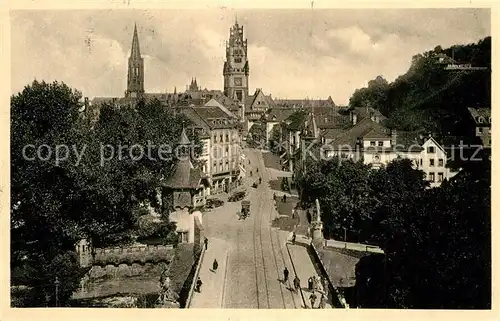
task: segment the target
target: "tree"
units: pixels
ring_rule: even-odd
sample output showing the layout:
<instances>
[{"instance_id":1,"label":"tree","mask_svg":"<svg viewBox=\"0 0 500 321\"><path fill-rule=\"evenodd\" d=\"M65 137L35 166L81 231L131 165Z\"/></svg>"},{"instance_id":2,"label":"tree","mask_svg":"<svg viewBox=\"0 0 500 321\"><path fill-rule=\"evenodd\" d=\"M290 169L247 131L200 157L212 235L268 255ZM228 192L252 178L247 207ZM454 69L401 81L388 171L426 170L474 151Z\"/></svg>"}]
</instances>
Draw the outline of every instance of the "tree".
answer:
<instances>
[{"instance_id":1,"label":"tree","mask_svg":"<svg viewBox=\"0 0 500 321\"><path fill-rule=\"evenodd\" d=\"M319 200L322 210L325 238L330 238L343 239L344 235L344 228L348 229L349 234L357 235L358 228L355 224L359 217L364 216L369 216L372 209L372 200L367 197L370 191L368 183L369 165L366 165L361 162L354 162L351 160L344 160L336 157L328 160L321 160L317 162L310 162L307 166L307 175L297 175L297 184L301 191L301 203L312 205L316 198Z\"/></svg>"},{"instance_id":2,"label":"tree","mask_svg":"<svg viewBox=\"0 0 500 321\"><path fill-rule=\"evenodd\" d=\"M145 103L140 101L135 108L116 108L108 104L101 107L99 119L94 124L81 112L80 93L57 81L51 84L35 81L20 93L11 97L11 161L12 171L11 188L12 194L11 225L11 268L18 276L11 282L30 286L34 294L47 292L49 280L35 274L44 272L36 267L40 264L49 265L61 256L68 262L74 262L68 258L74 250L75 242L84 237L89 237L95 247L124 244L132 240L138 217L137 210L146 200L159 210L157 195L163 180L167 179L176 160L174 152L160 154L163 145L173 150L179 138L184 118L173 114L171 110L166 110L156 101ZM200 150L199 139L195 132L191 136L195 157ZM176 227L167 221L162 227L162 235L168 235ZM61 151L65 146L69 152L68 157L62 160L54 157L57 150ZM68 275L76 278L78 269L77 265L67 263ZM70 284L76 284L77 280L64 280L67 291L72 290ZM37 305L45 304L44 299L30 304ZM34 295L32 299L41 300L41 295Z\"/></svg>"},{"instance_id":3,"label":"tree","mask_svg":"<svg viewBox=\"0 0 500 321\"><path fill-rule=\"evenodd\" d=\"M491 192L490 163L486 160L481 162L471 163L453 179L437 188L430 189L402 208L398 225L393 233L389 235L384 250L387 257L385 269L387 277L384 281L385 286L380 286L380 280L372 286L364 282L373 276L373 271L380 271L380 265L370 267L369 263L365 262L366 267L358 266L357 273L360 283L361 298L366 298L366 292L386 298L384 305L390 308L404 308L487 309L491 307Z\"/></svg>"}]
</instances>

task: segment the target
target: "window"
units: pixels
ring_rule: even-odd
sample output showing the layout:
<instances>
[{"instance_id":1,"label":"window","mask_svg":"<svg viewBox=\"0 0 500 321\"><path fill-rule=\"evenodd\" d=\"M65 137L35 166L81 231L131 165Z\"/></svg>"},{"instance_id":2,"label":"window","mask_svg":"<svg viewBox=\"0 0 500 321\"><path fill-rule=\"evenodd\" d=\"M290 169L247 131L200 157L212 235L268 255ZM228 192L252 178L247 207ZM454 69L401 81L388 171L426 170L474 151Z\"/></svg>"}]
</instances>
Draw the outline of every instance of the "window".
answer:
<instances>
[{"instance_id":1,"label":"window","mask_svg":"<svg viewBox=\"0 0 500 321\"><path fill-rule=\"evenodd\" d=\"M427 149L427 153L435 153L435 147L433 146L429 146Z\"/></svg>"},{"instance_id":2,"label":"window","mask_svg":"<svg viewBox=\"0 0 500 321\"><path fill-rule=\"evenodd\" d=\"M229 152L229 147L226 147L225 150L225 156L228 156Z\"/></svg>"},{"instance_id":3,"label":"window","mask_svg":"<svg viewBox=\"0 0 500 321\"><path fill-rule=\"evenodd\" d=\"M179 242L182 243L188 243L188 232L178 232L179 238Z\"/></svg>"},{"instance_id":4,"label":"window","mask_svg":"<svg viewBox=\"0 0 500 321\"><path fill-rule=\"evenodd\" d=\"M229 142L229 136L230 135L226 134L226 142Z\"/></svg>"},{"instance_id":5,"label":"window","mask_svg":"<svg viewBox=\"0 0 500 321\"><path fill-rule=\"evenodd\" d=\"M439 159L438 162L438 166L443 167L444 165L444 159Z\"/></svg>"},{"instance_id":6,"label":"window","mask_svg":"<svg viewBox=\"0 0 500 321\"><path fill-rule=\"evenodd\" d=\"M424 165L423 164L423 160L421 158L420 160L420 166Z\"/></svg>"},{"instance_id":7,"label":"window","mask_svg":"<svg viewBox=\"0 0 500 321\"><path fill-rule=\"evenodd\" d=\"M482 124L483 122L484 124L484 118L482 117L478 117L478 123Z\"/></svg>"},{"instance_id":8,"label":"window","mask_svg":"<svg viewBox=\"0 0 500 321\"><path fill-rule=\"evenodd\" d=\"M441 172L439 172L438 175L438 182L443 182L444 176L445 175Z\"/></svg>"},{"instance_id":9,"label":"window","mask_svg":"<svg viewBox=\"0 0 500 321\"><path fill-rule=\"evenodd\" d=\"M223 140L223 134L220 134L220 141L222 144Z\"/></svg>"},{"instance_id":10,"label":"window","mask_svg":"<svg viewBox=\"0 0 500 321\"><path fill-rule=\"evenodd\" d=\"M242 61L241 57L235 57L234 59L235 63L241 63Z\"/></svg>"},{"instance_id":11,"label":"window","mask_svg":"<svg viewBox=\"0 0 500 321\"><path fill-rule=\"evenodd\" d=\"M217 171L217 164L215 161L213 164L213 170L216 171Z\"/></svg>"},{"instance_id":12,"label":"window","mask_svg":"<svg viewBox=\"0 0 500 321\"><path fill-rule=\"evenodd\" d=\"M217 137L215 134L213 137L213 142L216 143L217 143Z\"/></svg>"},{"instance_id":13,"label":"window","mask_svg":"<svg viewBox=\"0 0 500 321\"><path fill-rule=\"evenodd\" d=\"M381 140L379 143L378 141L378 146L381 147L383 146L383 142Z\"/></svg>"},{"instance_id":14,"label":"window","mask_svg":"<svg viewBox=\"0 0 500 321\"><path fill-rule=\"evenodd\" d=\"M376 142L375 141L371 141L370 144L370 146L376 146Z\"/></svg>"},{"instance_id":15,"label":"window","mask_svg":"<svg viewBox=\"0 0 500 321\"><path fill-rule=\"evenodd\" d=\"M479 133L483 133L483 128L482 127L478 127L478 131Z\"/></svg>"},{"instance_id":16,"label":"window","mask_svg":"<svg viewBox=\"0 0 500 321\"><path fill-rule=\"evenodd\" d=\"M241 97L243 96L242 91L237 91L236 94L237 100L241 102L243 98Z\"/></svg>"},{"instance_id":17,"label":"window","mask_svg":"<svg viewBox=\"0 0 500 321\"><path fill-rule=\"evenodd\" d=\"M431 167L435 166L435 160L433 159L431 159L429 160L430 164Z\"/></svg>"},{"instance_id":18,"label":"window","mask_svg":"<svg viewBox=\"0 0 500 321\"><path fill-rule=\"evenodd\" d=\"M430 173L429 174L429 181L434 182L435 180L435 174L436 173L432 172Z\"/></svg>"}]
</instances>

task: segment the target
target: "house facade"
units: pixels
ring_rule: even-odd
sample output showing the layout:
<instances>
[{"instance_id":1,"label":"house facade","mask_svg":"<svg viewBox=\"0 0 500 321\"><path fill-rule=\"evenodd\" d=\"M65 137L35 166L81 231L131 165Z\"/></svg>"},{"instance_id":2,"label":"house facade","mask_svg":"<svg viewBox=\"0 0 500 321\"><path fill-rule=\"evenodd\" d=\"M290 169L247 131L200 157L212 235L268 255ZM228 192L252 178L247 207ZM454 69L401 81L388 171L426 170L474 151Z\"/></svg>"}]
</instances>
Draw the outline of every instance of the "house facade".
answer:
<instances>
[{"instance_id":1,"label":"house facade","mask_svg":"<svg viewBox=\"0 0 500 321\"><path fill-rule=\"evenodd\" d=\"M474 127L474 133L476 137L480 138L480 139L484 148L491 148L491 108L477 108L469 107L468 110L473 121Z\"/></svg>"},{"instance_id":2,"label":"house facade","mask_svg":"<svg viewBox=\"0 0 500 321\"><path fill-rule=\"evenodd\" d=\"M238 120L231 116L221 108L216 106L192 106L190 107L177 107L177 112L182 113L188 117L193 123L188 129L198 133L203 145L203 150L198 160L201 164L202 174L207 178L210 183L209 195L211 195L229 191L236 186L242 174L241 169L241 149L240 145L241 141L239 124Z\"/></svg>"}]
</instances>

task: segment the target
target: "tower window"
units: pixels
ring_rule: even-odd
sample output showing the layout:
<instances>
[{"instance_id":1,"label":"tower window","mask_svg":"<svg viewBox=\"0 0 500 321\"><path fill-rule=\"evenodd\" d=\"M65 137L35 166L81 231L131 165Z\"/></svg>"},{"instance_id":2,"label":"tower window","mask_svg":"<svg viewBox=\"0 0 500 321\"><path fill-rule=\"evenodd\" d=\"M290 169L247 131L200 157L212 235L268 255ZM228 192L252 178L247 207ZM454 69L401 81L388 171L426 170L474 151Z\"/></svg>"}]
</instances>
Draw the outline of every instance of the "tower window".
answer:
<instances>
[{"instance_id":1,"label":"tower window","mask_svg":"<svg viewBox=\"0 0 500 321\"><path fill-rule=\"evenodd\" d=\"M234 59L235 63L241 63L242 61L241 57L235 57Z\"/></svg>"}]
</instances>

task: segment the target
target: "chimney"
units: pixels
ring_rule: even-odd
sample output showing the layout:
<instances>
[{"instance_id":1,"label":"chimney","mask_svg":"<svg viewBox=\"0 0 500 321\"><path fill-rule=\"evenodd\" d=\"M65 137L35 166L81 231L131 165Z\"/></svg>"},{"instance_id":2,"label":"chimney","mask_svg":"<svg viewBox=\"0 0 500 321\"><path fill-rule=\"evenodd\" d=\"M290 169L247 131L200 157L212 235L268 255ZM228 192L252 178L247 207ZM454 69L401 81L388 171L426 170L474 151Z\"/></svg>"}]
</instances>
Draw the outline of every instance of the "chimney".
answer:
<instances>
[{"instance_id":1,"label":"chimney","mask_svg":"<svg viewBox=\"0 0 500 321\"><path fill-rule=\"evenodd\" d=\"M392 129L391 132L391 145L394 146L396 145L397 141L397 133L396 129Z\"/></svg>"}]
</instances>

